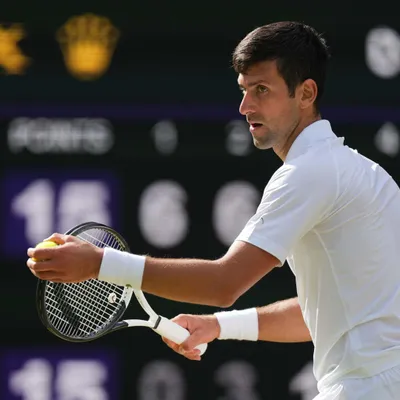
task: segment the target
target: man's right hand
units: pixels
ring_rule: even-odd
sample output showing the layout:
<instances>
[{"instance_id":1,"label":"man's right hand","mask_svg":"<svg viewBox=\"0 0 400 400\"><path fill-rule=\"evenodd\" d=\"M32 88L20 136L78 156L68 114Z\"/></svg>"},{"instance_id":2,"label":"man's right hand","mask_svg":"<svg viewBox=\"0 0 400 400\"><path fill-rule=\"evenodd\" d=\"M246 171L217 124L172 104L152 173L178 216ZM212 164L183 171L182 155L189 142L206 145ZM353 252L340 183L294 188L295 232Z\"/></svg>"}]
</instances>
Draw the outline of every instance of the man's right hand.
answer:
<instances>
[{"instance_id":1,"label":"man's right hand","mask_svg":"<svg viewBox=\"0 0 400 400\"><path fill-rule=\"evenodd\" d=\"M162 340L171 348L178 353L191 360L196 360L200 362L201 358L199 350L195 349L196 346L203 343L208 343L219 337L220 333L220 327L217 318L213 315L202 315L180 314L171 320L189 331L190 335L184 342L179 345L163 337Z\"/></svg>"}]
</instances>

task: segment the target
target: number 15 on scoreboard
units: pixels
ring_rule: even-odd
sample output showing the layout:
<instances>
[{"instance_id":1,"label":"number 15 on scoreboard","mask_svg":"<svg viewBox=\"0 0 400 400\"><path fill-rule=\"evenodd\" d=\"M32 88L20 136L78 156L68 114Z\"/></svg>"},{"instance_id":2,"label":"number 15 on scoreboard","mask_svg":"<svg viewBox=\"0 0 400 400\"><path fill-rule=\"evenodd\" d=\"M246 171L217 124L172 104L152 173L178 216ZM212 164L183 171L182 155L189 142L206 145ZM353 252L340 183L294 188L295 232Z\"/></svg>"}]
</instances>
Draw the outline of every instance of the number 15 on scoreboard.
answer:
<instances>
[{"instance_id":1,"label":"number 15 on scoreboard","mask_svg":"<svg viewBox=\"0 0 400 400\"><path fill-rule=\"evenodd\" d=\"M36 244L55 231L64 232L70 227L87 220L94 220L118 228L118 219L119 185L117 179L108 171L89 171L65 172L52 170L48 172L27 170L9 171L5 174L2 183L3 203L1 211L2 215L3 245L1 252L11 258L18 257L25 254L26 248ZM20 240L15 240L16 236Z\"/></svg>"}]
</instances>

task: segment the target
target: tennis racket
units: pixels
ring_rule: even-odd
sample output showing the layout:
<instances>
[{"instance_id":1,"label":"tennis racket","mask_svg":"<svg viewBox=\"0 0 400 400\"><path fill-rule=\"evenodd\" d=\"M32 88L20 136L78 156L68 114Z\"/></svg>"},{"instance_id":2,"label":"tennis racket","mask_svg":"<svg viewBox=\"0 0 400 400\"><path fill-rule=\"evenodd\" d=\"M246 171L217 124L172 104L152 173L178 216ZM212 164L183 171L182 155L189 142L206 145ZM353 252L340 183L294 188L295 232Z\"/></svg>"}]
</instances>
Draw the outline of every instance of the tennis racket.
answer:
<instances>
[{"instance_id":1,"label":"tennis racket","mask_svg":"<svg viewBox=\"0 0 400 400\"><path fill-rule=\"evenodd\" d=\"M114 331L130 327L148 327L160 335L178 344L182 343L190 334L187 330L165 317L158 315L151 307L141 290L136 290L129 286L122 286L95 279L92 279L77 283L55 283L50 281L38 280L36 298L39 316L42 322L50 332L62 339L71 342L85 342L94 340ZM106 225L94 222L88 222L76 226L65 233L75 236L82 240L102 248L109 247L123 251L130 251L128 245L122 236L114 230ZM134 293L138 304L146 313L149 319L131 319L121 320L129 305L134 307L136 302L130 303ZM202 355L206 350L207 344L202 344L197 347Z\"/></svg>"}]
</instances>

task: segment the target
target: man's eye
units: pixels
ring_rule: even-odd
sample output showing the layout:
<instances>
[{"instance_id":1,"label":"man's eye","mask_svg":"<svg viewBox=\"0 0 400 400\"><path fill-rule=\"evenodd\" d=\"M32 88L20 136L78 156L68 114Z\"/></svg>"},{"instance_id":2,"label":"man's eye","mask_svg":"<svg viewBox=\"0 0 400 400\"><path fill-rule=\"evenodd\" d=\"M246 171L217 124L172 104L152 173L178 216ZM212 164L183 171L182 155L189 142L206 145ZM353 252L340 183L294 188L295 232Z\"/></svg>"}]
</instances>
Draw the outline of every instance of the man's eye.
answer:
<instances>
[{"instance_id":1,"label":"man's eye","mask_svg":"<svg viewBox=\"0 0 400 400\"><path fill-rule=\"evenodd\" d=\"M257 88L257 92L260 93L266 93L268 90L268 88L264 86L260 85L258 85Z\"/></svg>"}]
</instances>

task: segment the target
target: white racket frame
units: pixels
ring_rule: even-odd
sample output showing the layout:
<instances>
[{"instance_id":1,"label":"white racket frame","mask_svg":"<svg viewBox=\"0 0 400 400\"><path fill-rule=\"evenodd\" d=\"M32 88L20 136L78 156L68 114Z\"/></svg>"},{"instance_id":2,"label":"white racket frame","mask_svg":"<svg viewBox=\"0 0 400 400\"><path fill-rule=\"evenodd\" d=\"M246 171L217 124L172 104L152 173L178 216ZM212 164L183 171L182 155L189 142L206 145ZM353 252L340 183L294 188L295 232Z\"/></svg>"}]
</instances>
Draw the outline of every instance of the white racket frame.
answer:
<instances>
[{"instance_id":1,"label":"white racket frame","mask_svg":"<svg viewBox=\"0 0 400 400\"><path fill-rule=\"evenodd\" d=\"M150 328L159 335L168 339L175 343L180 344L186 340L190 335L189 331L169 319L159 315L155 312L148 302L143 292L139 290L131 288L130 286L125 286L126 291L124 300L127 308L128 308L133 293L134 294L138 302L149 317L149 320L137 319L128 319L119 321L117 325L123 324L127 327L146 327ZM204 343L194 347L200 351L200 355L204 354L208 346L206 343Z\"/></svg>"}]
</instances>

